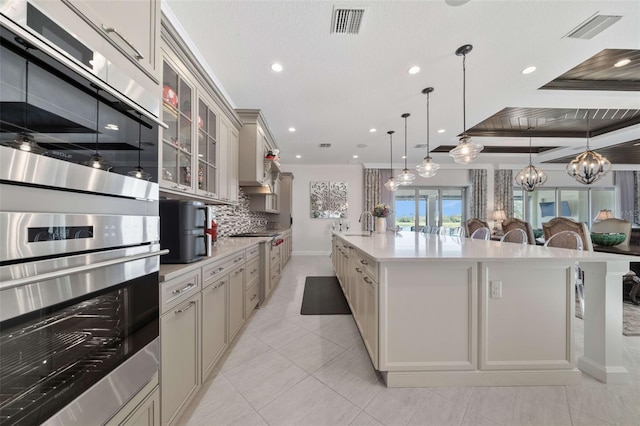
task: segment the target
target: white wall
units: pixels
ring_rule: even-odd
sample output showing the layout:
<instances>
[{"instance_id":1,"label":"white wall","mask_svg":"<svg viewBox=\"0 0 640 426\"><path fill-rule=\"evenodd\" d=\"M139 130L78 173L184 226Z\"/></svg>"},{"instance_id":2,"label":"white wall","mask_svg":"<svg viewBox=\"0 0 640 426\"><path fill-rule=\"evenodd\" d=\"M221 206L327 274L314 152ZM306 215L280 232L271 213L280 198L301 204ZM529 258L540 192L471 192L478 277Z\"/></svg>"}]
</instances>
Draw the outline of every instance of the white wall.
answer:
<instances>
[{"instance_id":1,"label":"white wall","mask_svg":"<svg viewBox=\"0 0 640 426\"><path fill-rule=\"evenodd\" d=\"M293 185L292 215L293 219L292 229L293 237L293 254L300 255L311 255L324 254L328 255L331 251L331 220L310 218L310 181L323 181L346 182L348 186L348 209L346 221L350 221L352 229L358 229L357 224L359 217L363 210L363 167L359 165L290 165L282 164L282 170L288 172L292 172L294 176Z\"/></svg>"}]
</instances>

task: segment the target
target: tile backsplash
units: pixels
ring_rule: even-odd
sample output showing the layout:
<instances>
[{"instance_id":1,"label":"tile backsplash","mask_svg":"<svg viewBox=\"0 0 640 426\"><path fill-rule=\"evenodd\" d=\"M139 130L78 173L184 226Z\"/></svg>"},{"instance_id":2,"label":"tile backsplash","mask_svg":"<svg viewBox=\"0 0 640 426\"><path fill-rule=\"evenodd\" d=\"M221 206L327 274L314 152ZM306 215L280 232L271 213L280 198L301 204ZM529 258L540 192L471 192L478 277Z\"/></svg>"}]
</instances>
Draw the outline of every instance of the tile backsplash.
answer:
<instances>
[{"instance_id":1,"label":"tile backsplash","mask_svg":"<svg viewBox=\"0 0 640 426\"><path fill-rule=\"evenodd\" d=\"M249 210L249 196L240 189L238 195L238 204L233 206L229 205L214 205L219 238L239 233L254 231L255 230L268 228L269 224L267 213L253 212Z\"/></svg>"}]
</instances>

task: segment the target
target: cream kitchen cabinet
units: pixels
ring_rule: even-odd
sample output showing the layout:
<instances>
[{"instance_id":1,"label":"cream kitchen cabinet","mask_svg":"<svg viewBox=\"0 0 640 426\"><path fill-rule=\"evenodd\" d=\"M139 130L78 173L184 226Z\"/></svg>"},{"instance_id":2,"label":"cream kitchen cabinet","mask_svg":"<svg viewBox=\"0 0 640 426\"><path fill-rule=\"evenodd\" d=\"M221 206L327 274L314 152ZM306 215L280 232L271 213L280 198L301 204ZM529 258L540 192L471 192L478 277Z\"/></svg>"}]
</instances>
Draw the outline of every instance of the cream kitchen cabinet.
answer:
<instances>
[{"instance_id":1,"label":"cream kitchen cabinet","mask_svg":"<svg viewBox=\"0 0 640 426\"><path fill-rule=\"evenodd\" d=\"M239 155L243 160L239 165L239 174L238 172L240 186L259 187L266 183L267 177L265 170L265 158L269 150L277 147L269 129L260 110L250 109L243 109L241 110L236 110L242 120L243 124L239 134Z\"/></svg>"},{"instance_id":2,"label":"cream kitchen cabinet","mask_svg":"<svg viewBox=\"0 0 640 426\"><path fill-rule=\"evenodd\" d=\"M201 296L199 292L190 298L170 309L162 315L160 320L161 332L161 380L162 388L161 395L161 420L163 425L174 424L183 410L191 400L200 386L200 334Z\"/></svg>"},{"instance_id":3,"label":"cream kitchen cabinet","mask_svg":"<svg viewBox=\"0 0 640 426\"><path fill-rule=\"evenodd\" d=\"M246 318L244 306L245 298L245 285L244 276L245 266L241 265L229 273L229 321L230 339L233 339L244 323Z\"/></svg>"},{"instance_id":4,"label":"cream kitchen cabinet","mask_svg":"<svg viewBox=\"0 0 640 426\"><path fill-rule=\"evenodd\" d=\"M160 80L160 69L157 51L160 31L160 3L154 0L138 0L131 2L112 2L101 0L62 0L69 8L83 17L87 23L121 53L122 57L126 59L156 81ZM123 64L119 61L118 65L124 68Z\"/></svg>"},{"instance_id":5,"label":"cream kitchen cabinet","mask_svg":"<svg viewBox=\"0 0 640 426\"><path fill-rule=\"evenodd\" d=\"M220 96L219 91L185 46L177 34L163 27L161 49L163 64L163 87L162 119L170 128L161 130L160 167L160 188L162 192L172 197L199 199L206 203L219 204L232 204L238 201L238 138L241 122L239 117L224 98Z\"/></svg>"},{"instance_id":6,"label":"cream kitchen cabinet","mask_svg":"<svg viewBox=\"0 0 640 426\"><path fill-rule=\"evenodd\" d=\"M105 82L111 87L144 108L151 116L158 117L160 113L159 103L160 83L160 69L158 44L160 37L161 4L154 0L142 0L134 2L115 2L92 0L30 0L28 1L0 1L0 11L7 16L30 27L33 34L37 33L50 44L54 45L76 64Z\"/></svg>"},{"instance_id":7,"label":"cream kitchen cabinet","mask_svg":"<svg viewBox=\"0 0 640 426\"><path fill-rule=\"evenodd\" d=\"M202 292L202 324L201 328L202 350L202 379L203 383L228 346L229 340L229 334L228 319L229 311L228 307L229 287L229 276L227 275L216 280L210 280L208 284L206 282Z\"/></svg>"}]
</instances>

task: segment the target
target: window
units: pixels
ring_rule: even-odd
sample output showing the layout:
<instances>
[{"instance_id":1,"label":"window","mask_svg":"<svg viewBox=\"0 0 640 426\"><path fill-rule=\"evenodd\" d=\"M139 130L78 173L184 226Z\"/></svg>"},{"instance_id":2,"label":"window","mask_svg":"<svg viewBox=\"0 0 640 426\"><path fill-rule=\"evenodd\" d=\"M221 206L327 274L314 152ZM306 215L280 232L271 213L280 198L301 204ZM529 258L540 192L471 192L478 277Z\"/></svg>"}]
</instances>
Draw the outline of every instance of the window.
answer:
<instances>
[{"instance_id":1,"label":"window","mask_svg":"<svg viewBox=\"0 0 640 426\"><path fill-rule=\"evenodd\" d=\"M615 210L616 202L616 193L615 188L548 188L536 190L532 192L526 192L518 188L514 192L514 217L530 222L533 228L542 228L542 224L554 217L568 217L579 222L585 222L590 226L593 219L601 209Z\"/></svg>"},{"instance_id":2,"label":"window","mask_svg":"<svg viewBox=\"0 0 640 426\"><path fill-rule=\"evenodd\" d=\"M466 188L460 188L400 187L394 194L394 210L396 225L407 231L421 231L427 226L443 226L447 228L459 228L464 220Z\"/></svg>"}]
</instances>

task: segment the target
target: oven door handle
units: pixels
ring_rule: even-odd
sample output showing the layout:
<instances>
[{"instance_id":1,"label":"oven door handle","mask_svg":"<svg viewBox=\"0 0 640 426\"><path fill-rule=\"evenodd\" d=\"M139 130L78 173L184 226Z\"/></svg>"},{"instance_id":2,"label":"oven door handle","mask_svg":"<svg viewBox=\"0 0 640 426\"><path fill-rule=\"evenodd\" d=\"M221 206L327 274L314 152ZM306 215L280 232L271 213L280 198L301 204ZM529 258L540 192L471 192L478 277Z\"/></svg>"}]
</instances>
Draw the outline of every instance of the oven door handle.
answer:
<instances>
[{"instance_id":1,"label":"oven door handle","mask_svg":"<svg viewBox=\"0 0 640 426\"><path fill-rule=\"evenodd\" d=\"M60 270L41 274L39 275L26 277L4 282L0 284L0 290L4 290L43 281L51 280L65 276L86 272L110 266L147 258L162 255L169 253L169 250L165 249L158 251L130 256L123 258L113 259L89 265L84 265Z\"/></svg>"}]
</instances>

